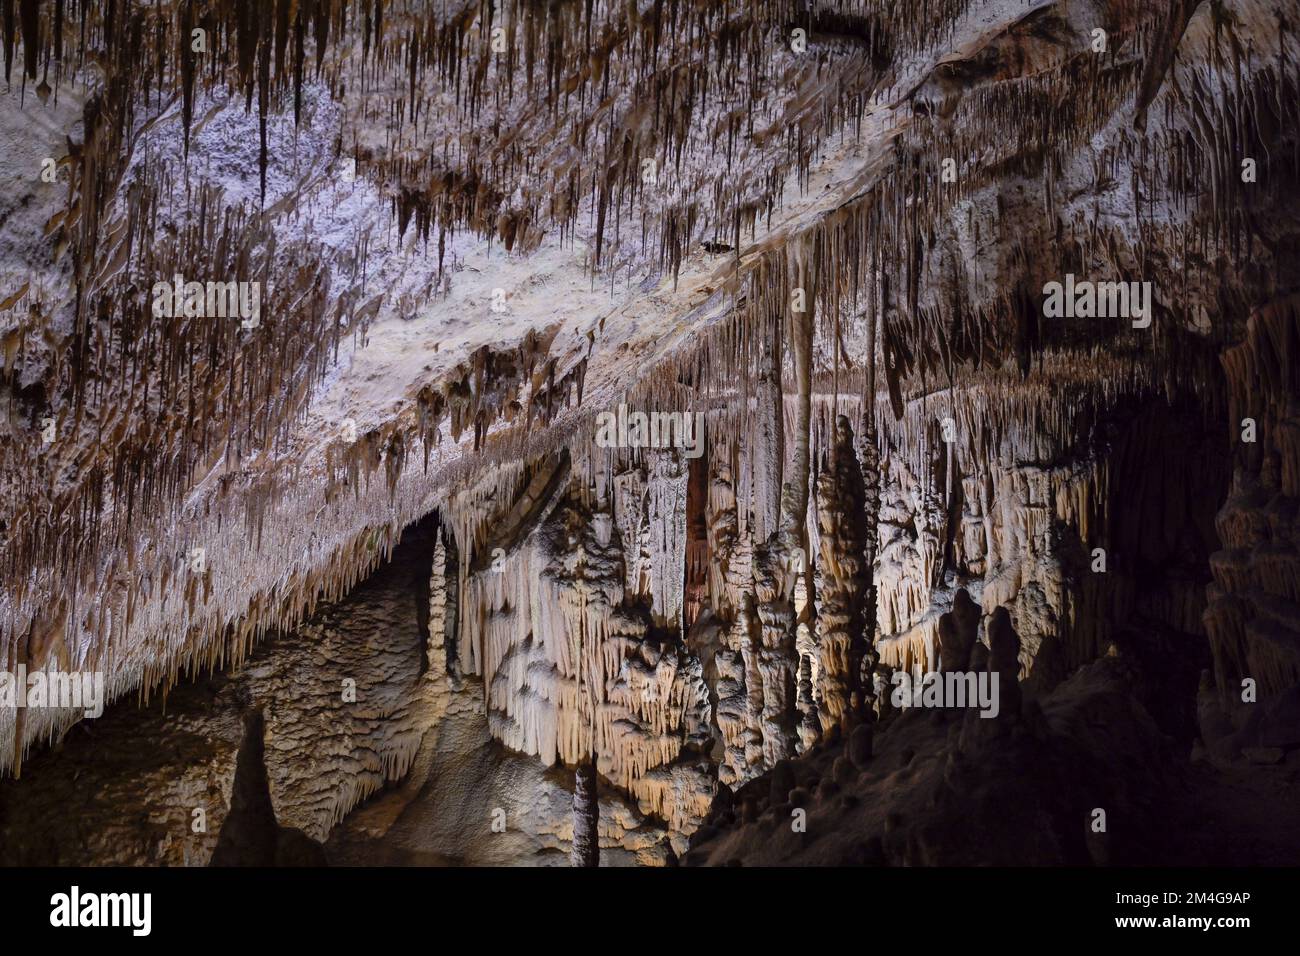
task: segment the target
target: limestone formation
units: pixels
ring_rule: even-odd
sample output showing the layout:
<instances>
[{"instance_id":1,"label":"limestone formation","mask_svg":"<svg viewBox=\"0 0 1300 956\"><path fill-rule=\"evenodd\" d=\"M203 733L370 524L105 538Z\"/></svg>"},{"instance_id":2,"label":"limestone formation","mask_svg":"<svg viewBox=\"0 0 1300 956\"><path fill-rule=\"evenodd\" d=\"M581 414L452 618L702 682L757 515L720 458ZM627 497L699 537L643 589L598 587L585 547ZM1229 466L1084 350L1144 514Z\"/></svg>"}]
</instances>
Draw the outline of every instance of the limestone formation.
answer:
<instances>
[{"instance_id":1,"label":"limestone formation","mask_svg":"<svg viewBox=\"0 0 1300 956\"><path fill-rule=\"evenodd\" d=\"M24 674L0 707L0 862L27 864L441 863L610 865L797 861L877 864L1153 862L1179 852L1165 831L1103 841L1074 826L1092 800L1148 822L1151 800L1209 801L1245 772L1291 798L1300 660L1300 42L1298 1L775 0L771 2L395 0L11 0L1 16L0 143L0 675ZM80 674L102 677L102 701L28 700L27 674L58 690Z\"/></svg>"}]
</instances>

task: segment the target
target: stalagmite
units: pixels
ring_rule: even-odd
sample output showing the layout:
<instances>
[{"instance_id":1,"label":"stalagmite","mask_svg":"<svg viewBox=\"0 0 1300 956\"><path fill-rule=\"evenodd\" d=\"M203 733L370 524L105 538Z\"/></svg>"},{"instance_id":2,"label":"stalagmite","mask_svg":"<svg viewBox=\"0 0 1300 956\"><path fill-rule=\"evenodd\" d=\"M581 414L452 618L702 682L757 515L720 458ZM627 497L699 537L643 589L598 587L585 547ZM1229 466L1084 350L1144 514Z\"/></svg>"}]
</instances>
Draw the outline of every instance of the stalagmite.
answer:
<instances>
[{"instance_id":1,"label":"stalagmite","mask_svg":"<svg viewBox=\"0 0 1300 956\"><path fill-rule=\"evenodd\" d=\"M576 771L573 804L573 817L574 835L571 859L574 866L595 867L599 862L599 846L597 828L599 809L597 797L598 777L594 766L590 761L579 764Z\"/></svg>"},{"instance_id":2,"label":"stalagmite","mask_svg":"<svg viewBox=\"0 0 1300 956\"><path fill-rule=\"evenodd\" d=\"M870 569L866 562L866 520L867 497L862 480L862 472L854 450L854 436L847 418L840 415L835 422L836 434L829 458L820 474L817 482L821 582L818 590L817 649L819 691L817 698L822 730L838 726L854 692L863 700L862 668L867 655L866 592Z\"/></svg>"},{"instance_id":3,"label":"stalagmite","mask_svg":"<svg viewBox=\"0 0 1300 956\"><path fill-rule=\"evenodd\" d=\"M999 674L1000 712L1013 716L1019 713L1021 701L1019 685L1021 644L1005 608L999 607L993 613L988 623L989 672Z\"/></svg>"}]
</instances>

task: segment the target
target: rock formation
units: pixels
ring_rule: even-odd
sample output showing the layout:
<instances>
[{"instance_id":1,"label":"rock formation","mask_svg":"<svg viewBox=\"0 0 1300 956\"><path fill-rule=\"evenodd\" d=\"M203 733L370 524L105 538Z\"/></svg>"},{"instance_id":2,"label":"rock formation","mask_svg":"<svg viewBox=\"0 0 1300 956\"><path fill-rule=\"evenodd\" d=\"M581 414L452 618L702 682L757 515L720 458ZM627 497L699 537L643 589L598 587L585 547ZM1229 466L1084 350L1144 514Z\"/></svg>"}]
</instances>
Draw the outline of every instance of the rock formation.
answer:
<instances>
[{"instance_id":1,"label":"rock formation","mask_svg":"<svg viewBox=\"0 0 1300 956\"><path fill-rule=\"evenodd\" d=\"M0 706L0 862L25 864L444 863L1119 863L1226 859L1221 846L1172 840L1151 807L1253 768L1263 820L1295 792L1300 661L1300 289L1300 43L1295 0L1095 0L493 2L21 0L4 7L0 136L10 160L0 177L0 674L102 676L104 715L63 700ZM1083 821L1103 804L1125 821L1105 840Z\"/></svg>"}]
</instances>

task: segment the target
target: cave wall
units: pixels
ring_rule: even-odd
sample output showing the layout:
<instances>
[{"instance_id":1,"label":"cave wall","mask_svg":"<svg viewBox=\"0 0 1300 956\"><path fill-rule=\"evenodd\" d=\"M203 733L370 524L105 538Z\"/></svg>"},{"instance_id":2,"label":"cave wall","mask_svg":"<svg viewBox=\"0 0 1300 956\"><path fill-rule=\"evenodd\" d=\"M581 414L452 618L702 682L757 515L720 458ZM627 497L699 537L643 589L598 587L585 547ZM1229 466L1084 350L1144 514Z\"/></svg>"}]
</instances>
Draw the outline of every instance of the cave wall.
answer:
<instances>
[{"instance_id":1,"label":"cave wall","mask_svg":"<svg viewBox=\"0 0 1300 956\"><path fill-rule=\"evenodd\" d=\"M238 754L245 737L245 717L256 711L265 727L262 761L277 822L317 842L365 799L408 773L423 737L444 706L433 689L424 635L433 534L426 525L409 529L391 561L342 600L324 608L302 627L264 642L237 668L177 686L172 693L145 706L126 701L108 709L101 719L78 724L25 768L22 778L0 782L0 857L6 865L206 865L230 810Z\"/></svg>"}]
</instances>

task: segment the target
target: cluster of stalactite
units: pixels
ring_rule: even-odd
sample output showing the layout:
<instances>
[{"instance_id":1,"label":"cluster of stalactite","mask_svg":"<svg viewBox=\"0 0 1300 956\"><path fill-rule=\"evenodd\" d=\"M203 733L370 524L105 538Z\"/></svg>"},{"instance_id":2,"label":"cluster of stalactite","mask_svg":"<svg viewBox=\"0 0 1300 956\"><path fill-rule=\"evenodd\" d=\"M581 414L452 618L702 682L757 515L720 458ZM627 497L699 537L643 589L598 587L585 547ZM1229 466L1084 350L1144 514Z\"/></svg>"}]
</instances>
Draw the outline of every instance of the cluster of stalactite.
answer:
<instances>
[{"instance_id":1,"label":"cluster of stalactite","mask_svg":"<svg viewBox=\"0 0 1300 956\"><path fill-rule=\"evenodd\" d=\"M335 353L343 316L328 307L329 272L313 262L315 250L308 246L277 249L275 267L295 280L267 282L272 270L270 234L245 213L210 220L202 215L173 242L157 240L156 204L142 198L113 221L114 261L120 264L118 276L98 286L96 318L51 369L52 383L71 391L69 404L49 407L56 438L47 449L36 431L26 460L49 471L50 495L28 501L9 535L5 572L11 581L34 565L62 568L69 583L78 586L99 573L101 549L144 536L158 517L158 503L176 504L190 491L195 475L206 475L220 459L236 462L254 451L279 447L304 410L311 383L321 376ZM269 322L256 336L241 328L239 317L223 322L183 315L153 316L148 290L156 278L177 275L201 279L237 275L262 284L261 314L294 313L295 323ZM26 335L38 338L41 330L19 326L15 364L22 366Z\"/></svg>"},{"instance_id":2,"label":"cluster of stalactite","mask_svg":"<svg viewBox=\"0 0 1300 956\"><path fill-rule=\"evenodd\" d=\"M882 473L875 577L883 596L878 609L879 652L885 665L918 673L938 666L941 617L959 586L965 585L985 611L1006 606L1021 634L1025 675L1049 686L1106 650L1117 628L1140 616L1185 634L1201 636L1205 578L1198 571L1214 546L1209 520L1215 496L1226 488L1225 456L1214 425L1222 410L1210 387L1198 390L1196 383L1214 380L1205 355L1184 370L1185 379L1174 393L1140 353L1097 355L1049 353L1027 378L990 371L968 376L950 391L908 399L902 419L893 420L883 396L878 403Z\"/></svg>"},{"instance_id":3,"label":"cluster of stalactite","mask_svg":"<svg viewBox=\"0 0 1300 956\"><path fill-rule=\"evenodd\" d=\"M1053 46L1058 64L1037 70L1028 58L1011 56L1035 33L1008 31L987 45L991 62L1027 70L1009 75L966 61L947 64L954 77L942 102L917 94L890 150L888 167L870 188L816 221L801 238L827 266L811 272L818 287L803 290L820 301L819 336L828 344L842 340L846 311L881 312L885 374L899 415L900 384L910 373L950 375L959 363L995 364L1014 353L1023 372L1046 349L1078 344L1084 334L1122 339L1136 336L1116 319L1043 323L1039 287L1070 272L1102 272L1115 280L1145 278L1169 250L1203 263L1223 255L1248 271L1263 227L1256 213L1277 185L1253 190L1242 181L1242 160L1252 157L1275 185L1296 174L1299 157L1287 132L1296 123L1297 48L1291 32L1277 26L1276 13L1250 7L1250 33L1270 46L1247 60L1240 52L1244 24L1198 21L1187 43L1206 48L1203 61L1177 68L1177 86L1156 101L1165 116L1140 132L1125 125L1153 38L1169 26L1162 17L1130 24L1133 38L1113 37L1107 54L1097 55L1072 33L1065 51ZM780 280L785 246L776 246L750 269L733 277L738 308L689 359L699 381L729 381L764 335L766 319L788 307L794 283ZM1139 177L1141 199L1132 210L1137 222L1105 223L1093 203L1072 203L1072 193L1102 191L1122 169ZM1200 327L1197 301L1158 295L1152 309L1174 321L1155 323L1153 337L1162 354L1178 357L1185 327ZM991 199L998 215L1018 217L1020 234L1009 238L979 205ZM995 249L995 261L971 270L963 243ZM1009 175L1026 180L1028 198L1006 196L1000 186ZM1228 342L1239 333L1238 320L1213 324L1213 341ZM1224 293L1232 311L1240 311L1244 293L1232 279ZM1228 98L1223 79L1225 57L1242 80ZM957 159L957 182L944 182L941 160ZM846 358L834 343L826 353L837 365ZM1184 267L1169 278L1201 282ZM1090 144L1099 134L1107 140L1098 152ZM1196 79L1213 70L1214 84ZM1061 19L1055 8L1041 16Z\"/></svg>"},{"instance_id":4,"label":"cluster of stalactite","mask_svg":"<svg viewBox=\"0 0 1300 956\"><path fill-rule=\"evenodd\" d=\"M654 621L679 620L684 553L655 561L656 574L677 576L675 597L649 586L629 586L625 566L639 559L644 529L660 536L671 534L684 502L651 517L648 487L674 484L650 463L628 464L617 476L583 458L571 473L567 457L487 491L456 494L442 508L446 527L458 542L460 584L455 629L446 636L460 675L482 679L490 733L514 750L583 770L588 765L678 832L686 832L708 807L713 787L697 756L709 724L709 704L698 660L682 645L680 631L660 631ZM617 514L639 511L642 525L629 531L620 525ZM630 473L644 467L650 471L632 482Z\"/></svg>"},{"instance_id":5,"label":"cluster of stalactite","mask_svg":"<svg viewBox=\"0 0 1300 956\"><path fill-rule=\"evenodd\" d=\"M363 116L393 120L383 146L396 145L402 160L366 159L377 177L391 184L399 219L427 238L436 232L440 255L452 231L464 225L497 238L508 248L531 248L548 227L571 236L588 200L594 221L593 260L621 267L629 256L653 258L675 272L696 242L710 237L723 246L775 205L787 175L806 170L822 138L844 122L860 119L888 33L882 22L864 11L822 21L796 4L723 4L657 3L645 8L612 3L556 5L544 14L513 1L493 20L491 5L470 3L443 24L400 11L381 65L410 72L393 96L367 92ZM800 22L813 41L797 55L791 48L791 28ZM732 187L741 172L754 174L741 193ZM439 107L450 98L454 104L453 123ZM726 163L700 162L721 155ZM634 234L622 236L624 219Z\"/></svg>"},{"instance_id":6,"label":"cluster of stalactite","mask_svg":"<svg viewBox=\"0 0 1300 956\"><path fill-rule=\"evenodd\" d=\"M1044 138L1048 154L1017 150L1015 167L993 161L951 193L957 198L1009 173L1041 179L1048 199L1042 222L1060 224L1047 232L1060 242L1009 242L1018 284L995 299L967 304L963 299L983 292L975 283L944 281L950 243L934 248L934 226L964 215L939 184L938 163L908 163L906 152L883 182L865 197L818 221L801 239L834 267L810 273L821 318L817 329L836 365L852 364L839 343L845 300L857 299L857 276L863 276L865 309L885 311L883 353L891 404L902 430L896 437L903 457L887 463L886 468L905 468L897 480L901 525L919 524L913 513L939 518L908 548L915 556L895 582L917 592L911 597L894 591L883 610L882 632L897 635L917 625L932 606L934 593L961 542L944 541L955 530L943 513L962 499L972 512L965 520L970 570L1010 570L1013 564L995 550L988 527L1013 523L989 513L990 499L1033 503L1044 515L1024 530L1017 551L1069 528L1076 545L1107 545L1104 525L1109 461L1091 456L1101 413L1126 397L1148 400L1194 387L1205 392L1213 415L1215 387L1204 339L1188 343L1183 330L1198 326L1194 302L1157 303L1153 308L1175 321L1158 323L1154 335L1157 353L1152 357L1120 323L1096 323L1118 343L1105 347L1132 356L1115 363L1113 354L1093 345L1091 351L1076 352L1081 327L1060 322L1061 331L1043 326L1030 290L1044 277L1058 277L1073 267L1086 273L1107 265L1129 275L1157 249L1196 250L1197 256L1235 258L1252 245L1248 233L1264 229L1245 212L1231 216L1237 231L1225 231L1221 205L1225 201L1238 210L1258 207L1259 199L1233 205L1231 197L1243 194L1239 160L1246 152L1266 153L1260 143L1284 128L1295 101L1278 95L1295 83L1294 54L1287 30L1277 32L1278 60L1255 59L1235 97L1250 106L1230 118L1213 89L1198 88L1163 99L1166 117L1163 135L1174 136L1188 111L1202 124L1194 134L1185 135L1182 150L1195 150L1195 163L1180 152L1180 162L1232 175L1207 203L1205 178L1190 173L1171 183L1151 157L1154 142L1121 132L1097 165L1093 182L1099 187L1120 161L1159 186L1143 194L1163 197L1164 220L1129 234L1115 227L1084 223L1082 209L1067 214L1053 194L1063 192L1061 166L1078 161L1069 154L1114 121L1116 106L1131 99L1133 85L1152 68L1139 57L1175 24L1162 20L1135 31L1132 43L1119 43L1124 58L1082 60L1077 52L1061 68L1034 76L1042 122L1006 97L1023 96L1030 79L960 99L968 118L958 117L964 135L998 146L999 129L983 118L1010 113L1022 116L1024 129L1059 129ZM784 263L792 258L787 244L766 255L742 282L741 307L671 374L646 379L640 392L651 402L668 400L677 380L686 375L704 387L756 373L755 402L764 403L762 350L774 340L770 316L786 314L795 286ZM906 407L904 381L942 368L951 379L955 363L967 360L995 365L1008 353L1019 355L1021 372L1033 374L1027 383L1011 376L992 388L1003 397L971 400L950 395L956 443L941 471L946 489L933 482L935 437L943 415L920 414ZM738 657L724 657L729 698L720 702L719 715L727 720L729 775L742 765L743 752L755 753L752 722L736 702L745 699L751 719L757 700L742 689L763 682L762 666L745 668ZM770 643L789 638L788 611L779 607L772 573L759 552L759 571L769 584L755 607L733 600L737 618L758 614ZM1063 593L1047 602L1062 611L1062 631L1076 630L1073 616L1087 617L1089 636L1065 652L1070 661L1086 660L1103 646L1105 613L1093 608L1074 609ZM932 616L919 634L893 643L895 666L927 667L936 659ZM1013 438L1020 447L1001 449L1013 461L1060 462L1049 469L1001 469L1010 484L997 489L988 464L1000 442ZM1212 64L1240 45L1230 29L1214 19L1212 32L1200 21L1193 42L1204 40ZM1235 334L1234 305L1241 302L1240 286L1230 279L1223 295L1228 320L1215 324L1210 343L1228 340ZM1013 598L1023 583L1018 569L1013 576L993 579L987 602L991 607ZM1166 612L1172 622L1195 631L1196 601L1176 598ZM1058 381L1039 376L1048 369L1060 370L1063 364L1089 380L1075 379L1071 396L1058 395ZM730 524L721 521L709 550L716 559L732 553ZM1275 176L1294 166L1294 150L1274 147L1270 162ZM932 122L915 123L915 143L943 141ZM917 295L922 288L940 288L958 298L925 305ZM1188 95L1215 108L1175 111ZM1061 587L1059 559L1044 570ZM1155 204L1138 204L1139 224L1148 208L1155 217ZM773 521L771 499L757 519ZM1185 209L1183 218L1167 216L1170 205ZM971 147L966 153L987 159L992 153ZM910 500L911 490L922 488L923 503ZM748 382L739 386L741 400L749 401ZM991 414L1007 416L986 425L982 419ZM784 689L791 683L784 673L775 682ZM1087 594L1073 598L1086 604L1098 599ZM1031 659L1037 642L1029 642L1025 652ZM1069 451L1082 458L1066 466ZM936 110L934 116L952 116L952 110ZM952 482L968 485L955 495Z\"/></svg>"},{"instance_id":7,"label":"cluster of stalactite","mask_svg":"<svg viewBox=\"0 0 1300 956\"><path fill-rule=\"evenodd\" d=\"M498 349L483 345L447 373L439 385L425 385L415 397L414 414L389 420L353 440L343 435L326 445L327 500L332 500L345 489L351 489L354 498L368 492L370 476L383 467L391 496L406 465L407 451L419 449L423 473L429 472L430 453L442 443L444 426L453 445L472 430L474 452L481 450L494 426L517 426L496 438L493 455L505 459L520 447L520 434L549 425L561 412L581 404L586 362L583 358L562 371L557 357L548 355L555 331L542 335L531 329L517 347Z\"/></svg>"},{"instance_id":8,"label":"cluster of stalactite","mask_svg":"<svg viewBox=\"0 0 1300 956\"><path fill-rule=\"evenodd\" d=\"M24 0L4 18L5 70L8 78L21 39L24 84L42 77L36 93L55 96L88 62L100 62L117 88L104 101L118 136L130 134L132 101L180 97L187 145L198 97L221 86L239 94L259 114L262 192L266 192L267 113L291 109L298 122L306 83L322 83L354 113L350 144L363 167L388 187L403 232L411 220L426 237L436 230L440 254L457 228L497 236L508 248L532 245L551 225L570 233L588 197L594 198L596 259L615 242L619 218L640 219L642 246L675 266L704 229L725 237L776 204L786 174L805 170L821 139L843 122L860 120L870 88L889 53L915 49L966 6L952 1L902 13L873 3L852 3L820 13L795 2L700 4L676 0L642 6L611 2L558 4L542 9L523 1L465 0L442 10L400 0L278 0L252 8L232 0L187 0L169 7ZM754 171L752 192L737 194L727 187L726 172ZM712 155L720 142L726 169L691 160ZM806 33L808 47L792 50L792 29ZM663 181L643 173L646 159L663 171ZM204 49L194 50L193 30L205 30ZM699 196L719 200L707 217ZM752 162L767 149L774 162Z\"/></svg>"},{"instance_id":9,"label":"cluster of stalactite","mask_svg":"<svg viewBox=\"0 0 1300 956\"><path fill-rule=\"evenodd\" d=\"M483 678L490 731L510 748L580 770L591 760L602 779L630 795L677 834L691 831L707 810L718 782L736 786L797 750L796 634L801 628L817 668L816 706L828 726L869 701L872 658L868 623L867 494L852 430L845 426L815 451L810 378L786 401L778 372L768 380L767 402L706 416L702 459L688 464L679 450L606 449L582 438L571 447L575 470L545 461L472 481L442 506L443 519L460 544L462 557L456 659L464 674ZM687 610L689 526L703 526L710 565L697 584L698 609ZM808 582L828 567L840 584L827 586L845 610L828 625L818 620ZM823 548L836 562L812 557L804 526L816 482L829 530ZM782 437L801 428L808 437L791 445L806 465L786 469ZM835 464L832 478L821 482L812 476L818 454ZM707 476L707 494L690 495L692 469ZM721 769L709 757L715 737L725 750ZM736 439L736 421L749 423Z\"/></svg>"},{"instance_id":10,"label":"cluster of stalactite","mask_svg":"<svg viewBox=\"0 0 1300 956\"><path fill-rule=\"evenodd\" d=\"M467 553L457 658L485 683L492 734L514 749L577 768L593 758L601 777L677 829L693 829L712 793L710 781L734 788L814 743L833 728L851 727L887 704L878 688L891 672L954 668L972 649L943 650L955 614L965 635L998 607L1018 631L1016 673L1058 679L1105 652L1112 626L1134 610L1130 566L1166 561L1187 542L1145 516L1161 497L1191 500L1189 460L1202 460L1201 483L1210 476L1201 448L1189 448L1189 459L1155 447L1171 433L1167 420L1142 410L1167 403L1163 380L1141 354L1049 352L1026 379L1013 368L966 373L952 388L934 395L920 381L905 382L902 418L894 419L888 394L865 404L855 375L785 386L780 375L759 376L754 398L708 411L699 467L708 476L707 495L690 495L690 471L676 453L596 448L583 438L571 447L580 466L571 474L552 461L479 478L443 509ZM688 528L698 521L705 529L709 571L698 580L698 610L684 614L690 571ZM1197 601L1182 609L1171 591L1167 623L1196 632ZM1182 528L1193 515L1165 508L1157 520ZM1090 572L1091 548L1107 550L1110 569ZM1171 460L1151 481L1151 455ZM805 454L807 479L794 465Z\"/></svg>"}]
</instances>

